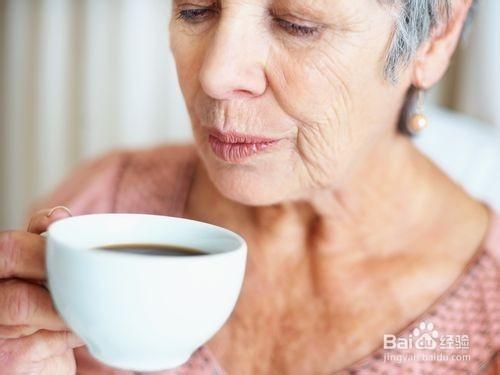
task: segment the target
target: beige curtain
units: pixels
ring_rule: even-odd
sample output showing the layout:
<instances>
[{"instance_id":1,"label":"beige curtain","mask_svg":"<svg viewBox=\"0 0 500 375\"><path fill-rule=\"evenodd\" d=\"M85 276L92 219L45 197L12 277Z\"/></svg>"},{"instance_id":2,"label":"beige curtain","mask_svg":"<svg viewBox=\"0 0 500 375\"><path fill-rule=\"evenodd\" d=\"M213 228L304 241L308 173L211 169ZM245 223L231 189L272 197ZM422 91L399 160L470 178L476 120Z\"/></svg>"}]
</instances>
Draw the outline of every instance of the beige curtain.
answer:
<instances>
[{"instance_id":1,"label":"beige curtain","mask_svg":"<svg viewBox=\"0 0 500 375\"><path fill-rule=\"evenodd\" d=\"M159 142L172 142L191 138L188 122L176 79L174 66L168 51L167 26L170 0L0 0L0 230L19 226L27 206L35 197L51 189L77 162L116 147L127 146L143 146ZM432 92L429 100L449 106L500 126L500 77L499 0L482 0L476 23L444 82Z\"/></svg>"},{"instance_id":2,"label":"beige curtain","mask_svg":"<svg viewBox=\"0 0 500 375\"><path fill-rule=\"evenodd\" d=\"M158 142L172 142L190 138L190 129L178 86L174 66L169 54L167 30L170 6L167 0L85 0L0 0L1 14L0 25L2 45L0 66L2 75L0 124L1 132L0 144L1 162L0 229L19 226L28 203L35 197L51 189L77 162L116 147L139 147Z\"/></svg>"}]
</instances>

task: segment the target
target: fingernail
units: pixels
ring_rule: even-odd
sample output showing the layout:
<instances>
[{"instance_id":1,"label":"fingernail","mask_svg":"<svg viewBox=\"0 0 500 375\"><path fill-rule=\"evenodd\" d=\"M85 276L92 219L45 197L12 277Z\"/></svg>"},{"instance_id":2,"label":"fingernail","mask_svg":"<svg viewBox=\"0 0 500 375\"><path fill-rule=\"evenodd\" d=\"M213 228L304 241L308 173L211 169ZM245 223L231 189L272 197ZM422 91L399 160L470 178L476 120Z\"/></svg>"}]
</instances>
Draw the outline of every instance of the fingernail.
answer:
<instances>
[{"instance_id":1,"label":"fingernail","mask_svg":"<svg viewBox=\"0 0 500 375\"><path fill-rule=\"evenodd\" d=\"M53 208L52 209L47 215L47 217L50 217L56 210L61 209L65 210L70 216L73 216L71 212L67 207L63 206L57 206Z\"/></svg>"}]
</instances>

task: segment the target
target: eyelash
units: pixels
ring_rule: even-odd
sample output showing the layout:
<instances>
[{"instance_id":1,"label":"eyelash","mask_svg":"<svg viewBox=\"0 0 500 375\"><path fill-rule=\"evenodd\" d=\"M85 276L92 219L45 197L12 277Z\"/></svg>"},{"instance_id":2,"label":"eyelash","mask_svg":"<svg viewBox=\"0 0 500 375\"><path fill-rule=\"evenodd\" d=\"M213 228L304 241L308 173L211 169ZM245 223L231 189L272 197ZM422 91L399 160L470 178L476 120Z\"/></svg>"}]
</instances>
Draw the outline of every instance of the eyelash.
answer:
<instances>
[{"instance_id":1,"label":"eyelash","mask_svg":"<svg viewBox=\"0 0 500 375\"><path fill-rule=\"evenodd\" d=\"M179 11L177 15L177 19L192 23L199 23L203 21L203 19L200 19L200 15L202 17L213 11L212 9L208 8L198 8L194 9L190 9L184 10Z\"/></svg>"},{"instance_id":2,"label":"eyelash","mask_svg":"<svg viewBox=\"0 0 500 375\"><path fill-rule=\"evenodd\" d=\"M308 37L313 36L319 32L319 27L310 27L297 24L293 23L277 17L273 17L273 21L280 27L291 35L299 37ZM211 12L216 12L212 9L208 8L198 8L194 9L188 9L179 11L177 15L177 19L194 24L203 22L205 17Z\"/></svg>"},{"instance_id":3,"label":"eyelash","mask_svg":"<svg viewBox=\"0 0 500 375\"><path fill-rule=\"evenodd\" d=\"M320 27L310 27L297 24L275 17L273 20L277 25L292 35L296 36L307 37L312 36L318 33Z\"/></svg>"}]
</instances>

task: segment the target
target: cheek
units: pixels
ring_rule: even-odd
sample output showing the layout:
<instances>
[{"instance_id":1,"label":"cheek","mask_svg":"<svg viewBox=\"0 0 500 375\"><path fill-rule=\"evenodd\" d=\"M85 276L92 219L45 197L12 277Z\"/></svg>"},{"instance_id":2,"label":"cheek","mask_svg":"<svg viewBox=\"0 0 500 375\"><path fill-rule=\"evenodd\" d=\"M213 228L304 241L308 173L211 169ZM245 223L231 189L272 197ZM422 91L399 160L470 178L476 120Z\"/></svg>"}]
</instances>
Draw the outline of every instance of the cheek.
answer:
<instances>
[{"instance_id":1,"label":"cheek","mask_svg":"<svg viewBox=\"0 0 500 375\"><path fill-rule=\"evenodd\" d=\"M270 86L276 99L285 111L299 123L297 149L302 165L307 171L307 175L312 177L316 186L322 186L348 172L353 162L362 155L362 150L367 150L383 127L387 128L390 122L379 113L394 107L394 103L381 104L381 100L387 101L391 91L383 78L383 60L386 41L378 34L377 40L370 34L332 38L313 48L293 51L276 48L272 50L266 68Z\"/></svg>"},{"instance_id":2,"label":"cheek","mask_svg":"<svg viewBox=\"0 0 500 375\"><path fill-rule=\"evenodd\" d=\"M203 62L203 57L205 53L206 45L203 38L196 36L189 36L179 32L172 30L170 40L170 47L175 62L179 84L183 94L188 110L191 108L194 98L199 87L199 80L198 75ZM185 46L191 46L188 48Z\"/></svg>"},{"instance_id":3,"label":"cheek","mask_svg":"<svg viewBox=\"0 0 500 375\"><path fill-rule=\"evenodd\" d=\"M283 51L276 50L271 53L267 68L270 86L276 99L289 116L293 117L298 122L297 151L300 166L295 170L301 169L313 187L323 187L336 178L344 162L343 150L351 150L354 140L352 121L353 106L351 72L345 60L338 58L325 47L319 46L310 51L297 52L292 55Z\"/></svg>"},{"instance_id":4,"label":"cheek","mask_svg":"<svg viewBox=\"0 0 500 375\"><path fill-rule=\"evenodd\" d=\"M287 113L303 124L326 123L332 121L342 109L349 107L347 83L349 78L341 62L334 62L332 57L326 53L322 54L317 51L311 52L298 52L292 53L275 48L271 50L266 68L270 86L278 102Z\"/></svg>"}]
</instances>

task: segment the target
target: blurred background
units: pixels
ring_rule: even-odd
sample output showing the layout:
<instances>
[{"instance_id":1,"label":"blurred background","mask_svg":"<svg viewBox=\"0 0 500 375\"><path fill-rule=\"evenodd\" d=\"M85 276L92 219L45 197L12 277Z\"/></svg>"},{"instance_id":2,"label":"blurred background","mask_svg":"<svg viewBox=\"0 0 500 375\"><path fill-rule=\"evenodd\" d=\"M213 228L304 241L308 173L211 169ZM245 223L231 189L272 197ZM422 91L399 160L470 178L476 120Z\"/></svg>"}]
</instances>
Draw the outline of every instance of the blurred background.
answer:
<instances>
[{"instance_id":1,"label":"blurred background","mask_svg":"<svg viewBox=\"0 0 500 375\"><path fill-rule=\"evenodd\" d=\"M16 228L22 224L28 205L36 198L49 191L77 164L111 149L121 147L145 147L154 144L190 140L191 134L188 119L178 85L174 65L167 46L170 0L0 0L0 230ZM431 126L415 143L474 195L500 209L500 17L500 2L496 0L480 0L475 16L443 81L428 94L426 100Z\"/></svg>"}]
</instances>

